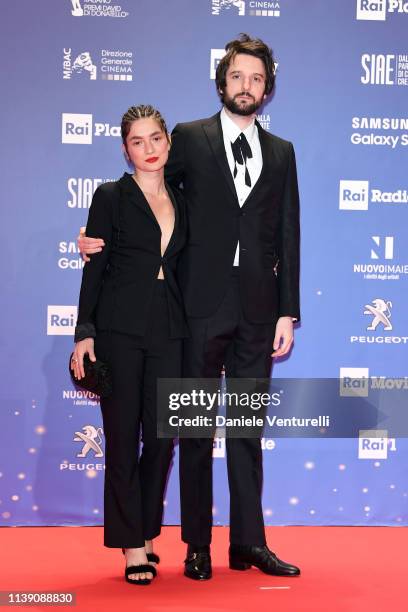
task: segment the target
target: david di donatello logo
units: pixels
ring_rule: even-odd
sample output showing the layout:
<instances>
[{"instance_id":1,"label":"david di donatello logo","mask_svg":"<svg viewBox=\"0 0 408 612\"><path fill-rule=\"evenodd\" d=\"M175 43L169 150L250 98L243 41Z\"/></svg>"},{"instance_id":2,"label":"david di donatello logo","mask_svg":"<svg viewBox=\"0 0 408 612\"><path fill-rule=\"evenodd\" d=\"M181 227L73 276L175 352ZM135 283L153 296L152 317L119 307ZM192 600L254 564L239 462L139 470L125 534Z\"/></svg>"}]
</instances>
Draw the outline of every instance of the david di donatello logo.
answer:
<instances>
[{"instance_id":1,"label":"david di donatello logo","mask_svg":"<svg viewBox=\"0 0 408 612\"><path fill-rule=\"evenodd\" d=\"M405 0L356 0L356 20L385 21L388 14L392 13L403 14L408 14L408 2Z\"/></svg>"},{"instance_id":2,"label":"david di donatello logo","mask_svg":"<svg viewBox=\"0 0 408 612\"><path fill-rule=\"evenodd\" d=\"M71 15L74 17L102 17L125 18L129 16L129 12L124 10L120 4L116 3L116 0L65 0L68 1L71 7Z\"/></svg>"},{"instance_id":3,"label":"david di donatello logo","mask_svg":"<svg viewBox=\"0 0 408 612\"><path fill-rule=\"evenodd\" d=\"M259 0L211 0L211 14L214 16L226 15L243 16L270 17L280 17L280 6L281 2L277 1Z\"/></svg>"}]
</instances>

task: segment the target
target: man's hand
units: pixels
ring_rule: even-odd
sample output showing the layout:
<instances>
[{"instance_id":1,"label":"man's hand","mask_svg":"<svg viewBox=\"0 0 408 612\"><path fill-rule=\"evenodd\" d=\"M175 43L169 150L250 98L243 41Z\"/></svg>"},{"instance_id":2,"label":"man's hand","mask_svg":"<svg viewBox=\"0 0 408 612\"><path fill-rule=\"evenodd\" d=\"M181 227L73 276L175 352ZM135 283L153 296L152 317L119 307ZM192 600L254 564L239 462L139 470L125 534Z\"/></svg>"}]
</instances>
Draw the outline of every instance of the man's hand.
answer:
<instances>
[{"instance_id":1,"label":"man's hand","mask_svg":"<svg viewBox=\"0 0 408 612\"><path fill-rule=\"evenodd\" d=\"M287 354L290 350L293 343L293 323L292 318L288 316L284 316L279 318L276 325L275 336L273 346L274 352L270 355L273 357L280 357Z\"/></svg>"},{"instance_id":2,"label":"man's hand","mask_svg":"<svg viewBox=\"0 0 408 612\"><path fill-rule=\"evenodd\" d=\"M77 244L83 260L86 262L90 261L89 255L101 252L105 244L103 239L86 237L85 232L86 228L81 226L79 235L77 238Z\"/></svg>"},{"instance_id":3,"label":"man's hand","mask_svg":"<svg viewBox=\"0 0 408 612\"><path fill-rule=\"evenodd\" d=\"M96 361L94 350L94 338L86 338L80 341L75 344L75 348L71 362L71 368L74 372L74 375L77 380L79 380L85 376L84 366L83 363L84 355L88 354L90 359L92 362Z\"/></svg>"}]
</instances>

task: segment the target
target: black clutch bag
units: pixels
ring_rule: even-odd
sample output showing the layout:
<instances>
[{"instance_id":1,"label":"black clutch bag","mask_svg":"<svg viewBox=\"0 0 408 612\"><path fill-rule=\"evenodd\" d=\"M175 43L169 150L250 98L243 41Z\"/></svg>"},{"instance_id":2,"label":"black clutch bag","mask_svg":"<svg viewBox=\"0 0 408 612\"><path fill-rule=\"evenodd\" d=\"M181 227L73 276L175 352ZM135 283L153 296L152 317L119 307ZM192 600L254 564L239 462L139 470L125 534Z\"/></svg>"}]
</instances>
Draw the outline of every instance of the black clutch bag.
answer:
<instances>
[{"instance_id":1,"label":"black clutch bag","mask_svg":"<svg viewBox=\"0 0 408 612\"><path fill-rule=\"evenodd\" d=\"M104 398L110 395L112 391L112 378L109 366L104 362L98 359L94 362L90 361L88 354L85 354L83 362L84 364L85 377L80 380L77 380L71 367L71 362L74 354L72 353L69 360L69 372L72 380L75 385L85 390L92 392L102 398Z\"/></svg>"}]
</instances>

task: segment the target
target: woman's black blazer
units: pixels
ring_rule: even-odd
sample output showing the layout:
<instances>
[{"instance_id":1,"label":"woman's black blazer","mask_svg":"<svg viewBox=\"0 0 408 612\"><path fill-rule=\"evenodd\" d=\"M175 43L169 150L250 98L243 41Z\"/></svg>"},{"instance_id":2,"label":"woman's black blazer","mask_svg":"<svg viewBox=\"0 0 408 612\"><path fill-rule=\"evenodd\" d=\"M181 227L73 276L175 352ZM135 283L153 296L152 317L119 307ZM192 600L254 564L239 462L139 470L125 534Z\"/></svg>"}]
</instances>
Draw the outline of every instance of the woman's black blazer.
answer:
<instances>
[{"instance_id":1,"label":"woman's black blazer","mask_svg":"<svg viewBox=\"0 0 408 612\"><path fill-rule=\"evenodd\" d=\"M120 180L100 185L95 192L90 209L86 231L86 236L103 238L105 242L102 252L90 256L91 260L84 266L81 286L75 342L87 337L95 337L97 330L108 330L141 336L145 336L155 286L160 267L163 266L169 311L170 338L182 338L188 335L182 299L176 280L176 272L178 257L186 241L187 224L184 199L179 191L165 185L175 210L175 224L173 233L165 253L161 256L161 229L144 195L129 173L125 173Z\"/></svg>"}]
</instances>

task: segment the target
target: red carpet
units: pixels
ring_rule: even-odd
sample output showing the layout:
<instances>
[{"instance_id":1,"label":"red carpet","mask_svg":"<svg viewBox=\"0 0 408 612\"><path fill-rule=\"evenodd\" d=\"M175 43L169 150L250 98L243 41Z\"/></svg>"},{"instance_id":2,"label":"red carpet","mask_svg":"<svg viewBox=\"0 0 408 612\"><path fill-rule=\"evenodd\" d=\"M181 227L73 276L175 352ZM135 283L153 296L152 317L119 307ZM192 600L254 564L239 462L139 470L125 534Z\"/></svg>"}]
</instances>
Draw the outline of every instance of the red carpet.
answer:
<instances>
[{"instance_id":1,"label":"red carpet","mask_svg":"<svg viewBox=\"0 0 408 612\"><path fill-rule=\"evenodd\" d=\"M207 582L197 583L183 577L181 568L186 546L180 542L179 527L168 527L164 529L156 548L162 559L159 569L159 577L148 587L128 585L123 578L124 561L120 551L103 548L102 543L102 528L86 528L50 527L46 528L1 528L0 533L1 566L0 591L72 591L76 593L76 605L72 610L171 612L273 611L278 612L318 611L331 612L345 611L400 612L408 610L406 589L408 558L407 528L359 527L275 527L267 529L269 546L282 558L301 566L302 576L295 578L283 578L267 576L254 569L243 572L229 570L227 564L228 528L215 527L212 550L214 578ZM55 606L40 606L36 608L48 610Z\"/></svg>"}]
</instances>

